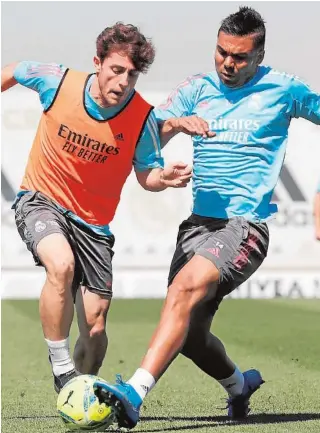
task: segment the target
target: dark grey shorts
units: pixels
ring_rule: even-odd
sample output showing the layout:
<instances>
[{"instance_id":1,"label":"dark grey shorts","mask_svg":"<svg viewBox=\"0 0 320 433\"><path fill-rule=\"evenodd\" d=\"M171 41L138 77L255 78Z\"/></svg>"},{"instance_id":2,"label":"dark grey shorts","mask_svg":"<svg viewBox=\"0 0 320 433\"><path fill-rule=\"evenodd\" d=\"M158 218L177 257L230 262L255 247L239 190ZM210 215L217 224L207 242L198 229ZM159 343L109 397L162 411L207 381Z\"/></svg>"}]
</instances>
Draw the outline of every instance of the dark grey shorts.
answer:
<instances>
[{"instance_id":1,"label":"dark grey shorts","mask_svg":"<svg viewBox=\"0 0 320 433\"><path fill-rule=\"evenodd\" d=\"M16 223L20 236L27 246L28 250L32 252L36 266L43 266L37 254L37 246L41 239L53 233L59 233L65 236L71 247L75 258L75 265L74 280L72 286L74 296L79 286L83 285L87 287L89 291L96 293L110 299L112 296L112 267L113 247L115 240L113 235L109 236L97 234L92 230L70 218L68 211L63 213L55 203L40 192L28 192L22 196L14 205Z\"/></svg>"},{"instance_id":2,"label":"dark grey shorts","mask_svg":"<svg viewBox=\"0 0 320 433\"><path fill-rule=\"evenodd\" d=\"M207 258L217 267L220 273L216 297L212 308L217 309L219 304L224 297L248 279L258 268L266 257L269 243L269 232L266 223L254 223L248 221L242 217L234 217L227 220L203 217L193 214L179 226L176 250L171 265L168 279L170 285L177 274L194 255L197 254Z\"/></svg>"}]
</instances>

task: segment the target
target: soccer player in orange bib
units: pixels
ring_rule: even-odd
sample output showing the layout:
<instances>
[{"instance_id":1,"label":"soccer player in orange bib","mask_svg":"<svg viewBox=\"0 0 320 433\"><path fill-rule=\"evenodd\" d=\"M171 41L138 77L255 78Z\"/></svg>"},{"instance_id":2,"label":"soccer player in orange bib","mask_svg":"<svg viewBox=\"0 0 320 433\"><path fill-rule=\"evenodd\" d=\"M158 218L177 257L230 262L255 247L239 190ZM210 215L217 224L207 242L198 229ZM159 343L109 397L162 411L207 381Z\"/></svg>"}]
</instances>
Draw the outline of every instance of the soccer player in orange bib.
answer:
<instances>
[{"instance_id":1,"label":"soccer player in orange bib","mask_svg":"<svg viewBox=\"0 0 320 433\"><path fill-rule=\"evenodd\" d=\"M2 92L18 83L38 92L43 110L20 189L13 206L19 234L33 255L36 265L45 266L46 280L40 296L40 316L54 376L54 387L57 392L72 378L81 373L97 374L105 356L108 342L105 328L107 313L112 299L112 262L114 237L109 228L119 202L122 188L133 166L138 180L142 187L151 191L161 191L169 187L185 187L191 176L191 167L179 162L163 168L157 123L150 105L134 89L140 73L145 73L154 60L154 46L135 26L118 23L102 31L96 42L97 53L94 58L95 74L90 74L76 71L57 64L46 64L28 61L10 64L2 69ZM75 346L74 360L70 357L69 334L74 312L74 302L76 307L80 335Z\"/></svg>"}]
</instances>

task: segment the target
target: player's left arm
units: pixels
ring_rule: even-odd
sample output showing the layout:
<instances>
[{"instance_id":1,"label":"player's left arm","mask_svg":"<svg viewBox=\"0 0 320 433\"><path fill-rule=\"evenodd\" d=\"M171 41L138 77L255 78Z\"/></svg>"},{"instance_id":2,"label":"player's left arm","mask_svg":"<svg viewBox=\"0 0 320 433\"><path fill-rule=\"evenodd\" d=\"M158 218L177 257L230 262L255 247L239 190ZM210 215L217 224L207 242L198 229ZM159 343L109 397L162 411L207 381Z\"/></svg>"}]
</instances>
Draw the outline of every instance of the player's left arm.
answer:
<instances>
[{"instance_id":1,"label":"player's left arm","mask_svg":"<svg viewBox=\"0 0 320 433\"><path fill-rule=\"evenodd\" d=\"M141 137L137 145L134 157L133 163L137 179L139 183L144 189L155 192L162 191L169 187L180 188L186 186L190 180L192 170L190 166L182 162L178 162L170 164L164 167L164 161L161 154L160 140L158 127L154 113L151 112L145 126Z\"/></svg>"},{"instance_id":2,"label":"player's left arm","mask_svg":"<svg viewBox=\"0 0 320 433\"><path fill-rule=\"evenodd\" d=\"M320 125L320 94L311 89L308 85L296 77L290 82L289 94L291 98L290 111L291 118L292 117L298 118L301 117L306 119L317 125Z\"/></svg>"}]
</instances>

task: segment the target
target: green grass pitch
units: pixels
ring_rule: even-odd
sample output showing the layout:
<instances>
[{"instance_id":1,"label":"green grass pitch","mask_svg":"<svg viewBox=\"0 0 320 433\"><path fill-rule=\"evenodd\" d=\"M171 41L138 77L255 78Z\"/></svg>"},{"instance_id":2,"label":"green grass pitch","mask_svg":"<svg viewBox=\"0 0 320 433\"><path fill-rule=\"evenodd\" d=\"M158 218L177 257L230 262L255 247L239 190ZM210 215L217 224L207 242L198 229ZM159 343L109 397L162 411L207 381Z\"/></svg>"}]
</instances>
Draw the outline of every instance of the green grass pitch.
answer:
<instances>
[{"instance_id":1,"label":"green grass pitch","mask_svg":"<svg viewBox=\"0 0 320 433\"><path fill-rule=\"evenodd\" d=\"M201 372L189 361L179 356L147 398L141 414L141 420L134 432L169 432L173 431L191 433L197 432L226 433L320 433L320 300L295 300L277 299L272 300L228 300L224 301L214 321L214 331L224 342L230 355L242 370L253 367L260 369L266 382L253 397L251 403L252 413L246 423L234 423L227 420L226 411L219 409L225 406L223 389L214 381ZM51 374L39 319L37 301L2 301L2 433L63 433L65 429L55 410L56 396L53 390ZM137 368L158 320L162 301L158 300L114 300L108 320L109 345L108 354L100 373L103 378L113 381L115 373L121 373L126 380ZM74 325L70 340L75 343L76 329Z\"/></svg>"}]
</instances>

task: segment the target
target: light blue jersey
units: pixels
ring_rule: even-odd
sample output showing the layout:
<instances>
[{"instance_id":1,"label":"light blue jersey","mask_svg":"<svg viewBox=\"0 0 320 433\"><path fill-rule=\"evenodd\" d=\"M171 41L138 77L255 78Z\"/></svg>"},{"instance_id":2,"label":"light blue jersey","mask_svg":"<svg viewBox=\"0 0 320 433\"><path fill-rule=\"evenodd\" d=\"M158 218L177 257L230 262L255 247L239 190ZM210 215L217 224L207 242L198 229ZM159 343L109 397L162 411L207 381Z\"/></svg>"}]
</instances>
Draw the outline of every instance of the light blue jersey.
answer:
<instances>
[{"instance_id":1,"label":"light blue jersey","mask_svg":"<svg viewBox=\"0 0 320 433\"><path fill-rule=\"evenodd\" d=\"M165 103L154 110L158 122L174 117L196 115L207 121L210 129L218 134L213 138L193 137L194 158L193 167L193 213L203 216L218 218L230 218L236 216L242 216L251 221L264 221L277 211L277 205L270 203L285 155L290 119L302 117L318 125L320 124L320 95L314 92L297 77L278 72L268 67L261 66L251 81L239 88L227 88L220 80L216 72L192 76L176 88Z\"/></svg>"},{"instance_id":2,"label":"light blue jersey","mask_svg":"<svg viewBox=\"0 0 320 433\"><path fill-rule=\"evenodd\" d=\"M32 89L38 92L41 104L44 110L50 106L54 98L66 68L65 66L56 64L49 64L30 61L25 61L19 63L15 69L14 74L14 78L22 85ZM154 168L163 168L163 159L161 155L160 141L157 123L153 111L151 111L142 134L136 147L133 162L136 171L145 171ZM132 95L132 92L124 102L116 107L104 108L100 107L90 95L90 89L94 75L88 81L85 92L85 105L90 115L98 120L106 120L116 115L123 107ZM76 215L71 213L71 217L83 224L88 226L98 233L111 234L109 226L96 226L88 224ZM18 196L26 192L24 191L19 191Z\"/></svg>"}]
</instances>

